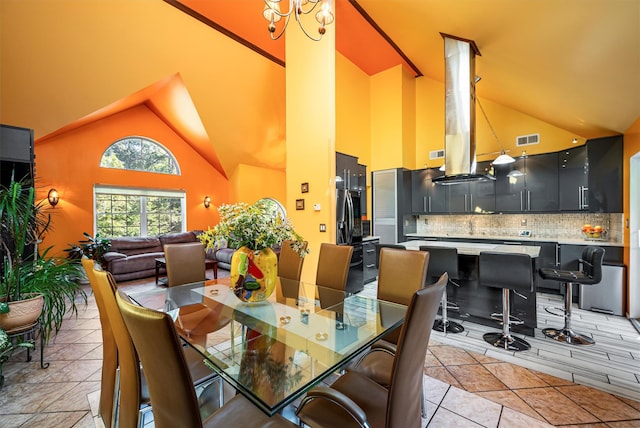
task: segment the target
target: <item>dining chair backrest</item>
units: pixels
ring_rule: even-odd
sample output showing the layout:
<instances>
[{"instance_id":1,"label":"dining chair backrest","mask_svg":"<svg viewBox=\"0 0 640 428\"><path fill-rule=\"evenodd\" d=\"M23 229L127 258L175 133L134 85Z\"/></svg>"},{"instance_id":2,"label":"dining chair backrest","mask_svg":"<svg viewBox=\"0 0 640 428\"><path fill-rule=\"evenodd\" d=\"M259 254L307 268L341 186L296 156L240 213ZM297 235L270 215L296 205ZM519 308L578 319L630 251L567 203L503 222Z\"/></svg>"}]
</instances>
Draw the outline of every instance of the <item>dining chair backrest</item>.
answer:
<instances>
[{"instance_id":1,"label":"dining chair backrest","mask_svg":"<svg viewBox=\"0 0 640 428\"><path fill-rule=\"evenodd\" d=\"M102 296L98 287L97 280L94 274L94 261L84 257L81 262L85 271L91 287L98 309L101 328L103 353L101 379L101 391L98 412L106 427L111 427L114 410L114 397L116 385L116 372L118 365L117 347L115 339L103 300Z\"/></svg>"},{"instance_id":2,"label":"dining chair backrest","mask_svg":"<svg viewBox=\"0 0 640 428\"><path fill-rule=\"evenodd\" d=\"M339 245L328 243L322 243L320 249L316 277L316 285L341 290L345 290L347 282L349 267L354 247L345 245Z\"/></svg>"},{"instance_id":3,"label":"dining chair backrest","mask_svg":"<svg viewBox=\"0 0 640 428\"><path fill-rule=\"evenodd\" d=\"M117 287L113 278L109 272L94 270L94 274L113 332L117 346L119 371L119 400L118 427L137 427L141 401L141 386L140 363L129 333L115 299Z\"/></svg>"},{"instance_id":4,"label":"dining chair backrest","mask_svg":"<svg viewBox=\"0 0 640 428\"><path fill-rule=\"evenodd\" d=\"M379 269L380 259L380 253L382 248L391 248L401 250L406 250L406 248L404 245L396 244L381 244L377 243L379 244L375 244L375 253L376 251L375 266L378 270Z\"/></svg>"},{"instance_id":5,"label":"dining chair backrest","mask_svg":"<svg viewBox=\"0 0 640 428\"><path fill-rule=\"evenodd\" d=\"M420 251L412 251L404 249L386 248L381 248L380 255L380 264L378 278L377 298L408 306L414 293L425 285L426 281L426 276L429 263L429 253ZM399 328L385 336L384 340L396 344L399 338L400 330Z\"/></svg>"},{"instance_id":6,"label":"dining chair backrest","mask_svg":"<svg viewBox=\"0 0 640 428\"><path fill-rule=\"evenodd\" d=\"M386 422L385 427L416 426L421 426L421 406L424 362L431 331L430 327L433 323L436 316L443 293L449 278L445 272L437 282L419 290L414 294L409 305L396 350L388 393Z\"/></svg>"},{"instance_id":7,"label":"dining chair backrest","mask_svg":"<svg viewBox=\"0 0 640 428\"><path fill-rule=\"evenodd\" d=\"M458 253L457 248L449 248L430 246L420 246L419 251L426 251L430 253L430 258L427 276L429 282L439 278L445 271L448 275L449 279L459 279L458 270Z\"/></svg>"},{"instance_id":8,"label":"dining chair backrest","mask_svg":"<svg viewBox=\"0 0 640 428\"><path fill-rule=\"evenodd\" d=\"M184 243L166 244L164 250L166 265L168 285L170 287L190 283L202 281L206 280L205 252L204 244L197 242Z\"/></svg>"},{"instance_id":9,"label":"dining chair backrest","mask_svg":"<svg viewBox=\"0 0 640 428\"><path fill-rule=\"evenodd\" d=\"M116 296L116 300L145 371L146 379L153 408L154 424L157 428L171 428L180 426L189 427L201 427L202 423L197 399L191 376L184 357L181 344L170 316L164 313L134 305L123 292L119 291Z\"/></svg>"},{"instance_id":10,"label":"dining chair backrest","mask_svg":"<svg viewBox=\"0 0 640 428\"><path fill-rule=\"evenodd\" d=\"M288 240L282 241L278 264L278 276L294 280L300 280L304 259L291 246L294 241ZM306 240L303 244L305 250L308 244Z\"/></svg>"}]
</instances>

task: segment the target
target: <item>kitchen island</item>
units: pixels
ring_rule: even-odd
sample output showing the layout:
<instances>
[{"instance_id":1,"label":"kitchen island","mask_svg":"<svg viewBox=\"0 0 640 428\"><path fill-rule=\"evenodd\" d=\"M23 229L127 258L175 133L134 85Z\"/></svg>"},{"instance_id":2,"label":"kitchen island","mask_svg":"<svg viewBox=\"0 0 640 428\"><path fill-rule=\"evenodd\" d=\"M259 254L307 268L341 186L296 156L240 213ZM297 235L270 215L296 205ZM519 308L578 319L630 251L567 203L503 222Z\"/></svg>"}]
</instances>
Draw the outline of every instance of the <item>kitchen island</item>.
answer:
<instances>
[{"instance_id":1,"label":"kitchen island","mask_svg":"<svg viewBox=\"0 0 640 428\"><path fill-rule=\"evenodd\" d=\"M478 257L481 252L486 251L510 254L528 254L532 259L534 275L537 275L536 260L540 253L540 247L533 245L516 245L455 241L412 240L400 243L410 250L419 250L419 246L427 246L453 248L458 249L459 265L459 279L454 282L460 286L448 285L448 299L459 306L459 311L449 310L449 317L464 320L501 329L500 323L491 318L491 314L502 314L502 290L478 285ZM534 331L537 326L536 307L536 294L535 290L529 293L521 293L524 297L513 294L511 301L512 305L511 314L521 320L523 324L510 326L513 332L534 336Z\"/></svg>"}]
</instances>

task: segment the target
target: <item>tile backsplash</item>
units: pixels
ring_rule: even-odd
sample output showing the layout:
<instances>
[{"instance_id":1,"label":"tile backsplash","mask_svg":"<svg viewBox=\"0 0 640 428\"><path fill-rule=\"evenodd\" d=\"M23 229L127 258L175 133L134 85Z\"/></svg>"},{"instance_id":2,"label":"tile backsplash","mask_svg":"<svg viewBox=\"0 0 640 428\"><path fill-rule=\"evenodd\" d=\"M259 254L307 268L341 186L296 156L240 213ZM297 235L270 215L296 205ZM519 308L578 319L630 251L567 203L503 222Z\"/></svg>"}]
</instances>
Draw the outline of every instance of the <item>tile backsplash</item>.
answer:
<instances>
[{"instance_id":1,"label":"tile backsplash","mask_svg":"<svg viewBox=\"0 0 640 428\"><path fill-rule=\"evenodd\" d=\"M562 214L507 214L485 215L445 215L419 216L416 223L417 233L422 235L445 236L508 236L518 237L521 230L530 230L532 238L573 239L582 239L581 229L584 224L601 225L607 230L607 241L623 243L623 215L619 213L564 213Z\"/></svg>"}]
</instances>

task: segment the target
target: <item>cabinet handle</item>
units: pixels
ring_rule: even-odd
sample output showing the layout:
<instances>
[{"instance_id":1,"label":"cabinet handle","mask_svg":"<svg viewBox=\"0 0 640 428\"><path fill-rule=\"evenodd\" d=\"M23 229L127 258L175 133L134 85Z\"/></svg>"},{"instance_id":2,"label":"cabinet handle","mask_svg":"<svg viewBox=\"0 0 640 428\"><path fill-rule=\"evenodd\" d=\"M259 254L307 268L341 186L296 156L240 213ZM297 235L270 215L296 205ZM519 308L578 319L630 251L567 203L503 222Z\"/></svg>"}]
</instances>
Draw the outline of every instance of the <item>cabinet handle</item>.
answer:
<instances>
[{"instance_id":1,"label":"cabinet handle","mask_svg":"<svg viewBox=\"0 0 640 428\"><path fill-rule=\"evenodd\" d=\"M423 196L423 211L426 212L427 212L427 196Z\"/></svg>"},{"instance_id":2,"label":"cabinet handle","mask_svg":"<svg viewBox=\"0 0 640 428\"><path fill-rule=\"evenodd\" d=\"M520 194L520 200L521 206L520 210L523 211L524 211L523 196L523 192L521 189Z\"/></svg>"},{"instance_id":3,"label":"cabinet handle","mask_svg":"<svg viewBox=\"0 0 640 428\"><path fill-rule=\"evenodd\" d=\"M369 253L374 253L375 251L375 249L367 249L366 252Z\"/></svg>"},{"instance_id":4,"label":"cabinet handle","mask_svg":"<svg viewBox=\"0 0 640 428\"><path fill-rule=\"evenodd\" d=\"M578 205L579 209L582 209L583 205L582 200L582 187L584 186L579 186L578 189Z\"/></svg>"},{"instance_id":5,"label":"cabinet handle","mask_svg":"<svg viewBox=\"0 0 640 428\"><path fill-rule=\"evenodd\" d=\"M369 264L365 266L368 268L375 268L375 264Z\"/></svg>"},{"instance_id":6,"label":"cabinet handle","mask_svg":"<svg viewBox=\"0 0 640 428\"><path fill-rule=\"evenodd\" d=\"M559 258L560 245L556 244L555 249L555 265L556 267L560 267Z\"/></svg>"},{"instance_id":7,"label":"cabinet handle","mask_svg":"<svg viewBox=\"0 0 640 428\"><path fill-rule=\"evenodd\" d=\"M531 192L528 189L527 192L527 211L529 211L531 210L530 195Z\"/></svg>"},{"instance_id":8,"label":"cabinet handle","mask_svg":"<svg viewBox=\"0 0 640 428\"><path fill-rule=\"evenodd\" d=\"M471 193L469 196L470 203L469 206L469 212L472 212L473 210L473 196Z\"/></svg>"},{"instance_id":9,"label":"cabinet handle","mask_svg":"<svg viewBox=\"0 0 640 428\"><path fill-rule=\"evenodd\" d=\"M431 196L428 196L428 211L429 213L432 212L432 201Z\"/></svg>"}]
</instances>

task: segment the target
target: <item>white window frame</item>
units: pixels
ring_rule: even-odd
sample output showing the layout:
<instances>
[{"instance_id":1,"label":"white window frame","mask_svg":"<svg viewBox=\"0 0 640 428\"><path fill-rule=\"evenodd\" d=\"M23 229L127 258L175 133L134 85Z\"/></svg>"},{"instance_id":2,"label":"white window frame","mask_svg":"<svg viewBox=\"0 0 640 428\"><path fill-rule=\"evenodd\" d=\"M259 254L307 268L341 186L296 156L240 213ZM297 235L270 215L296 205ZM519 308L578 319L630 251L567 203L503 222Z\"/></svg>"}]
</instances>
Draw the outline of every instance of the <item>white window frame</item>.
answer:
<instances>
[{"instance_id":1,"label":"white window frame","mask_svg":"<svg viewBox=\"0 0 640 428\"><path fill-rule=\"evenodd\" d=\"M180 198L181 202L181 216L182 232L187 231L186 204L186 191L182 190L160 189L139 188L103 185L96 184L93 189L93 226L94 236L97 232L97 194L109 194L128 195L144 197L150 196L157 197L159 196ZM146 203L141 203L141 217L146 220L141 224L140 232L140 236L148 236L146 217Z\"/></svg>"}]
</instances>

